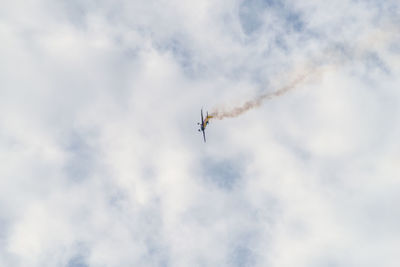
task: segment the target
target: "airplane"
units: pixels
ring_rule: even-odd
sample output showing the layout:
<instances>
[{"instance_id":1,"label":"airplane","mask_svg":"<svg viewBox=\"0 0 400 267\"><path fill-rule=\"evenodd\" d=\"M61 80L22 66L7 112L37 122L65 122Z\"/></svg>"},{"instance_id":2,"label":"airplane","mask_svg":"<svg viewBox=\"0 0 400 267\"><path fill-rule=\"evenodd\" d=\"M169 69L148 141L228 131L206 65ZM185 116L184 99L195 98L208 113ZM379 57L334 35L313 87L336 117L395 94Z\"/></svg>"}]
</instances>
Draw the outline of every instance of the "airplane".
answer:
<instances>
[{"instance_id":1,"label":"airplane","mask_svg":"<svg viewBox=\"0 0 400 267\"><path fill-rule=\"evenodd\" d=\"M201 108L201 123L198 123L199 126L200 124L200 129L197 131L202 131L203 133L204 142L206 142L205 131L206 127L208 124L210 119L214 117L209 115L208 116L208 111L207 114L207 115L205 119L203 117L203 112Z\"/></svg>"}]
</instances>

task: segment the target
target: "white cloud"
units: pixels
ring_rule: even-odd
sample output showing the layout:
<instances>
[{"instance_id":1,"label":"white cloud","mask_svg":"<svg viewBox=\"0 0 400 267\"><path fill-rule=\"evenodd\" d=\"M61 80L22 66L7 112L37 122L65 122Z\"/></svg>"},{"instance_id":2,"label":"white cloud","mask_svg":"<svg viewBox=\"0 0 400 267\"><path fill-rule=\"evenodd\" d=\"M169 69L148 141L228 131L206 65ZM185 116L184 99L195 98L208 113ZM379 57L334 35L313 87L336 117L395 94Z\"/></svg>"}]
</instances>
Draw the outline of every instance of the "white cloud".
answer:
<instances>
[{"instance_id":1,"label":"white cloud","mask_svg":"<svg viewBox=\"0 0 400 267\"><path fill-rule=\"evenodd\" d=\"M351 266L397 266L400 231L396 230L400 217L396 209L399 179L399 68L398 30L396 22L399 6L394 0L385 3L340 1L330 3L278 1L205 1L185 3L178 1L53 2L42 0L0 4L0 220L0 266ZM228 108L263 93L274 91L297 74L315 67L319 73L287 94L237 118L211 122L207 131L208 142L204 145L195 124L199 119L199 109L223 105Z\"/></svg>"}]
</instances>

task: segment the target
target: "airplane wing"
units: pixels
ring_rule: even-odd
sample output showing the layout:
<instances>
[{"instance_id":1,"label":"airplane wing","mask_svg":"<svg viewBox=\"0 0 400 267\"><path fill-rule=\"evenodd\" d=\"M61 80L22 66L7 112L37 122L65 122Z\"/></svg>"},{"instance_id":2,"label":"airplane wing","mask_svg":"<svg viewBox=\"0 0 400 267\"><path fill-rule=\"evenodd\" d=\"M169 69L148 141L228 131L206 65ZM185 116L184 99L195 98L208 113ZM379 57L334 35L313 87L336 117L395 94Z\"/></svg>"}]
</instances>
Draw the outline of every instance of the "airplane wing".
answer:
<instances>
[{"instance_id":1,"label":"airplane wing","mask_svg":"<svg viewBox=\"0 0 400 267\"><path fill-rule=\"evenodd\" d=\"M202 108L201 110L201 122L203 125L203 121L204 123Z\"/></svg>"},{"instance_id":2,"label":"airplane wing","mask_svg":"<svg viewBox=\"0 0 400 267\"><path fill-rule=\"evenodd\" d=\"M203 129L203 134L204 142L206 142L205 131Z\"/></svg>"}]
</instances>

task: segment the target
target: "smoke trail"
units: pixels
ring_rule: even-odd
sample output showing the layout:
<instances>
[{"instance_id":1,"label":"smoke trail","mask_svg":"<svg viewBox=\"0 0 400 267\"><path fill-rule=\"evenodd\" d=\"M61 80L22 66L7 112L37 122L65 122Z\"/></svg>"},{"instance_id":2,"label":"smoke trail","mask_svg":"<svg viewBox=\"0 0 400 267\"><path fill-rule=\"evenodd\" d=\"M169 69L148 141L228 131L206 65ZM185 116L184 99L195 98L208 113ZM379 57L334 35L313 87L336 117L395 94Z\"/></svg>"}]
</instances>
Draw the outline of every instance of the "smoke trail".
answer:
<instances>
[{"instance_id":1,"label":"smoke trail","mask_svg":"<svg viewBox=\"0 0 400 267\"><path fill-rule=\"evenodd\" d=\"M333 70L346 64L347 62L355 60L363 60L368 52L374 49L378 50L384 45L400 31L397 27L396 29L371 31L365 36L352 44L336 44L327 49L317 56L307 64L300 66L301 72L295 72L290 76L294 77L290 82L271 93L263 94L252 100L248 101L241 105L228 110L221 108L214 108L211 112L211 116L216 119L233 118L241 115L246 112L263 104L264 101L272 99L281 96L302 84L306 83L309 78L317 78L329 70Z\"/></svg>"},{"instance_id":2,"label":"smoke trail","mask_svg":"<svg viewBox=\"0 0 400 267\"><path fill-rule=\"evenodd\" d=\"M288 84L280 88L274 92L263 94L259 96L255 99L248 101L241 105L242 106L235 107L229 111L216 108L211 112L211 116L217 119L232 118L236 117L244 113L249 110L260 106L265 101L273 98L278 97L286 93L295 88L306 81L310 77L321 72L312 68L311 70L305 71L298 75Z\"/></svg>"}]
</instances>

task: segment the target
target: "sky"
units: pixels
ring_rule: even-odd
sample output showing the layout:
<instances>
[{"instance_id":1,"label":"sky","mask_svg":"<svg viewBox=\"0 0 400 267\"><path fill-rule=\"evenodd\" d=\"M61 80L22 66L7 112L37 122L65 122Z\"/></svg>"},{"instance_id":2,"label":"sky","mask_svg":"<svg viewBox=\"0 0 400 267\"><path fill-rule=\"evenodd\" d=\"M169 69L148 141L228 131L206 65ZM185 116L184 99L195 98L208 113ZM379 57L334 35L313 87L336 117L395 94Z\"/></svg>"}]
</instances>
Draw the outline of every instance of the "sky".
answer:
<instances>
[{"instance_id":1,"label":"sky","mask_svg":"<svg viewBox=\"0 0 400 267\"><path fill-rule=\"evenodd\" d=\"M59 266L72 267L129 266L224 266L327 267L370 266L397 267L400 260L400 141L400 3L396 0L338 0L334 1L222 0L181 1L175 0L99 0L16 0L0 2L0 266ZM198 131L201 110L227 112L290 86L290 89L233 118L212 119L206 130L207 144Z\"/></svg>"}]
</instances>

